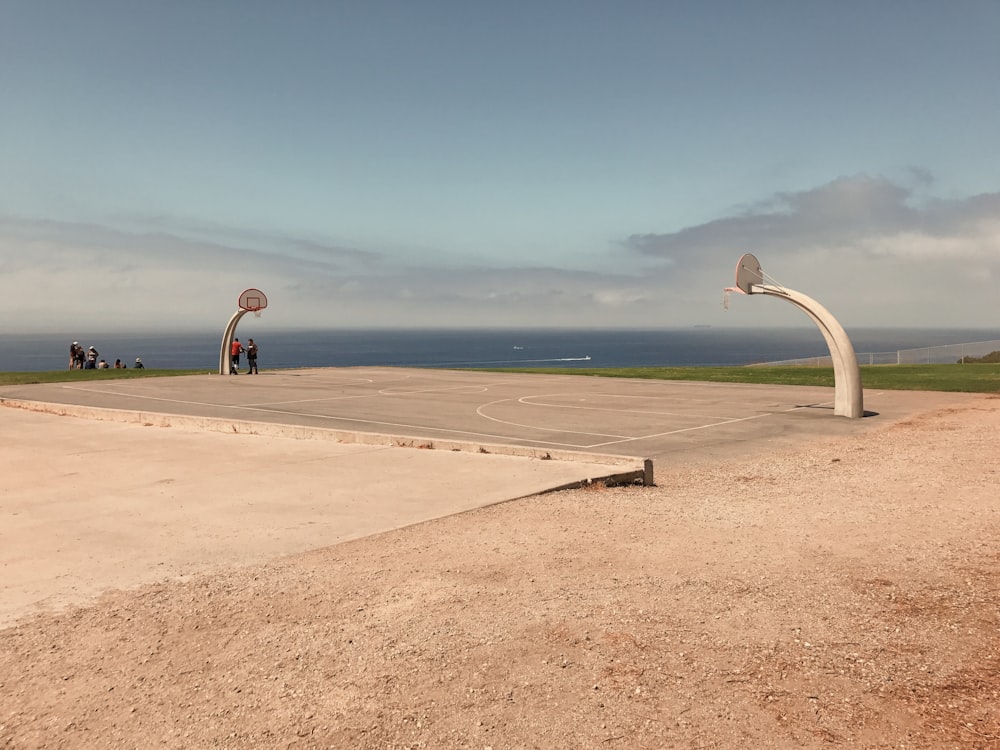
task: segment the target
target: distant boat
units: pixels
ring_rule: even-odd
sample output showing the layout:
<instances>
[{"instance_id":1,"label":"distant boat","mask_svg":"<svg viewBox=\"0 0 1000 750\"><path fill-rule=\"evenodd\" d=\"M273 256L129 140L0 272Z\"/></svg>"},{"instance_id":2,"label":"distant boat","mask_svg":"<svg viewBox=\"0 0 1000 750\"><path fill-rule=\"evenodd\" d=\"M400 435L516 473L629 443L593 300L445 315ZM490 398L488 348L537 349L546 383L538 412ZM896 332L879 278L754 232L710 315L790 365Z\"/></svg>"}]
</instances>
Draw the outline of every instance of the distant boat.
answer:
<instances>
[{"instance_id":1,"label":"distant boat","mask_svg":"<svg viewBox=\"0 0 1000 750\"><path fill-rule=\"evenodd\" d=\"M524 347L522 346L513 346L513 349L516 350L523 350Z\"/></svg>"}]
</instances>

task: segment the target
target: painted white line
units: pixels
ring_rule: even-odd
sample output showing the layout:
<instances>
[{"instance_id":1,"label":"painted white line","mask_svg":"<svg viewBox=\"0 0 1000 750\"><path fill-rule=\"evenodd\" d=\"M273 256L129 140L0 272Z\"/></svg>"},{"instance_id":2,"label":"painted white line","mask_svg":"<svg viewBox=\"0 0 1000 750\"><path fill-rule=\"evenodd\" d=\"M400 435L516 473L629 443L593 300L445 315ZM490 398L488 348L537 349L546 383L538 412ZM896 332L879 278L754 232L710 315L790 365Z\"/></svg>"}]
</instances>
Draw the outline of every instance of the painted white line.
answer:
<instances>
[{"instance_id":1,"label":"painted white line","mask_svg":"<svg viewBox=\"0 0 1000 750\"><path fill-rule=\"evenodd\" d=\"M585 406L544 402L540 403L533 401L539 398L551 398L555 396L561 396L565 394L541 394L543 395L521 397L518 401L523 404L558 409L573 409L589 411L609 412L619 414L640 414L687 417L701 419L723 420L740 419L737 417L714 415L693 414L649 409L619 409L603 407ZM645 397L619 396L615 394L593 394L601 396L609 396L613 398L647 398Z\"/></svg>"},{"instance_id":2,"label":"painted white line","mask_svg":"<svg viewBox=\"0 0 1000 750\"><path fill-rule=\"evenodd\" d=\"M591 445L529 439L496 434L452 429L421 424L398 423L339 416L314 414L306 412L297 412L240 405L231 405L139 395L103 389L81 389L80 390L109 395L123 396L160 402L205 406L221 409L240 410L272 415L290 416L327 421L334 421L417 430L429 430L446 435L461 435L484 439L530 443L535 445L579 450L595 447ZM186 415L176 415L181 417Z\"/></svg>"},{"instance_id":3,"label":"painted white line","mask_svg":"<svg viewBox=\"0 0 1000 750\"><path fill-rule=\"evenodd\" d=\"M531 443L536 445L565 448L577 450L590 448L595 446L522 438L514 436L453 429L444 427L436 427L424 424L399 423L342 416L333 416L265 409L246 408L247 410L268 414L302 417L314 419L417 430L430 431L447 435L461 435L484 439ZM235 409L240 409L246 407L227 407ZM429 441L434 439L428 436Z\"/></svg>"},{"instance_id":4,"label":"painted white line","mask_svg":"<svg viewBox=\"0 0 1000 750\"><path fill-rule=\"evenodd\" d=\"M485 386L467 386L430 387L407 390L395 390L392 388L386 388L378 391L378 395L393 396L399 396L418 395L426 393L482 393L490 390Z\"/></svg>"},{"instance_id":5,"label":"painted white line","mask_svg":"<svg viewBox=\"0 0 1000 750\"><path fill-rule=\"evenodd\" d=\"M328 378L323 378L322 382L327 383L332 382L336 383L351 384L366 383L371 384L375 382L372 378L344 378L330 377ZM273 371L270 371L265 373L273 377L281 377L281 375ZM285 379L302 377L302 375L294 375L288 374ZM319 378L314 379L319 381Z\"/></svg>"},{"instance_id":6,"label":"painted white line","mask_svg":"<svg viewBox=\"0 0 1000 750\"><path fill-rule=\"evenodd\" d=\"M352 400L375 397L371 394L357 394L355 395L331 396L332 397L267 402L252 402L244 405L248 408L268 406L317 403L348 400ZM230 405L234 408L240 408L240 405Z\"/></svg>"},{"instance_id":7,"label":"painted white line","mask_svg":"<svg viewBox=\"0 0 1000 750\"><path fill-rule=\"evenodd\" d=\"M718 427L804 409L830 405L832 401L796 406L777 411L743 417L724 417L629 409L616 409L548 403L538 404L532 399L579 396L580 392L572 392L525 396L500 399L479 405L475 412L479 417L498 424L530 430L556 432L570 436L606 439L603 441L583 444L534 439L467 430L459 430L422 424L399 423L342 416L265 408L277 405L305 404L386 396L405 396L426 393L480 393L502 385L517 385L509 381L500 381L484 386L470 386L434 387L394 392L389 387L375 393L335 396L294 401L262 402L251 404L225 404L150 396L126 391L75 385L61 386L66 389L158 402L200 406L226 410L239 410L277 416L286 416L332 422L339 422L433 432L442 436L453 435L579 450L600 448ZM495 405L515 402L536 407L633 414L652 414L717 420L704 424L638 436L550 428L504 420L487 415L484 410ZM582 394L614 398L644 398L648 397L616 394ZM351 379L353 383L361 382L374 383L373 379ZM722 386L731 386L740 384L712 384ZM396 380L413 379L410 375ZM685 381L672 381L672 385Z\"/></svg>"},{"instance_id":8,"label":"painted white line","mask_svg":"<svg viewBox=\"0 0 1000 750\"><path fill-rule=\"evenodd\" d=\"M373 397L373 394L348 395L323 398L270 402L254 402L247 404L222 404L215 402L205 402L166 398L115 390L91 388L67 387L68 390L80 390L85 392L170 403L204 406L219 408L251 408L275 405L306 403L316 403L326 401L349 400Z\"/></svg>"},{"instance_id":9,"label":"painted white line","mask_svg":"<svg viewBox=\"0 0 1000 750\"><path fill-rule=\"evenodd\" d=\"M105 389L74 387L76 386L66 386L66 390L75 390L100 394L117 396L170 403L185 404L201 406L218 407L225 406L214 402L203 402L199 401L165 398L132 393L125 391L120 391Z\"/></svg>"},{"instance_id":10,"label":"painted white line","mask_svg":"<svg viewBox=\"0 0 1000 750\"><path fill-rule=\"evenodd\" d=\"M485 419L500 424L534 430L544 430L553 431L552 427L541 427L534 425L530 425L501 419L487 415L482 410L490 406L507 402L515 402L514 398L496 400L480 406L476 409L476 414ZM576 435L582 435L592 437L606 437L619 438L623 440L628 440L633 438L614 434L596 433L564 429L560 429L559 432Z\"/></svg>"},{"instance_id":11,"label":"painted white line","mask_svg":"<svg viewBox=\"0 0 1000 750\"><path fill-rule=\"evenodd\" d=\"M823 402L825 403L793 407L776 412L771 412L740 418L731 419L713 423L678 429L661 433L652 434L591 446L590 447L601 447L655 438L716 427L768 417L781 413L787 413L803 409L829 404L834 402Z\"/></svg>"}]
</instances>

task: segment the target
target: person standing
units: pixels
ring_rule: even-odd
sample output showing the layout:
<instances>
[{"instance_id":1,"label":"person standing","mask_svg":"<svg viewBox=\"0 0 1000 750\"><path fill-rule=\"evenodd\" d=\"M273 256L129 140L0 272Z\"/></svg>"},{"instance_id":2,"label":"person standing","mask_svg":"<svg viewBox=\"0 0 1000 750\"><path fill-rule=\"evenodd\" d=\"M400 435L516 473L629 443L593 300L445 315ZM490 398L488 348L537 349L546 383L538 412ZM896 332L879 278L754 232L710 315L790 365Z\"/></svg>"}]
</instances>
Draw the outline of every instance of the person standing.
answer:
<instances>
[{"instance_id":1,"label":"person standing","mask_svg":"<svg viewBox=\"0 0 1000 750\"><path fill-rule=\"evenodd\" d=\"M82 351L78 342L74 341L70 346L69 357L69 370L77 369L78 359L78 350Z\"/></svg>"},{"instance_id":2,"label":"person standing","mask_svg":"<svg viewBox=\"0 0 1000 750\"><path fill-rule=\"evenodd\" d=\"M239 368L240 354L244 352L245 350L238 338L235 338L231 346L231 370L230 374L239 374Z\"/></svg>"},{"instance_id":3,"label":"person standing","mask_svg":"<svg viewBox=\"0 0 1000 750\"><path fill-rule=\"evenodd\" d=\"M249 338L248 343L245 349L247 355L248 369L248 374L259 374L257 366L257 361L258 347L253 338Z\"/></svg>"},{"instance_id":4,"label":"person standing","mask_svg":"<svg viewBox=\"0 0 1000 750\"><path fill-rule=\"evenodd\" d=\"M94 346L89 346L86 357L86 369L96 369L99 353Z\"/></svg>"}]
</instances>

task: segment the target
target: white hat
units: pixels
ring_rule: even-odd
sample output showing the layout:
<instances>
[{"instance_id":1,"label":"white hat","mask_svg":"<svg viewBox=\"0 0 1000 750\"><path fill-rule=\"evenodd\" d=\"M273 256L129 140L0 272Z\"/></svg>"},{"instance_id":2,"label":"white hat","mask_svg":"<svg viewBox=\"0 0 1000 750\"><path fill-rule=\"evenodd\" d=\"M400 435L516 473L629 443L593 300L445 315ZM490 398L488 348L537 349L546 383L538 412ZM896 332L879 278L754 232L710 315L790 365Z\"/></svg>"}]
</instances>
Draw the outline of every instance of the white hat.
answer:
<instances>
[{"instance_id":1,"label":"white hat","mask_svg":"<svg viewBox=\"0 0 1000 750\"><path fill-rule=\"evenodd\" d=\"M73 345L79 345L77 341L75 341L74 340Z\"/></svg>"},{"instance_id":2,"label":"white hat","mask_svg":"<svg viewBox=\"0 0 1000 750\"><path fill-rule=\"evenodd\" d=\"M141 358L140 357L136 357L136 362L141 362Z\"/></svg>"}]
</instances>

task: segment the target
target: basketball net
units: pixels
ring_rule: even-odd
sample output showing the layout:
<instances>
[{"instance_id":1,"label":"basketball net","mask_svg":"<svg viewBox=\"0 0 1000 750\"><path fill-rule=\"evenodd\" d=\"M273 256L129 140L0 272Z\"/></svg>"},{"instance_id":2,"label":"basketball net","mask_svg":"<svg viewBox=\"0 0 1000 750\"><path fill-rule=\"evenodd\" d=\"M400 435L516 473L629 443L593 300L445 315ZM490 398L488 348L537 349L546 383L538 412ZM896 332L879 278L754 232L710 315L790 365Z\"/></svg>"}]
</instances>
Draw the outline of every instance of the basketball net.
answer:
<instances>
[{"instance_id":1,"label":"basketball net","mask_svg":"<svg viewBox=\"0 0 1000 750\"><path fill-rule=\"evenodd\" d=\"M254 309L252 311L255 318L260 318L262 313L261 309Z\"/></svg>"},{"instance_id":2,"label":"basketball net","mask_svg":"<svg viewBox=\"0 0 1000 750\"><path fill-rule=\"evenodd\" d=\"M730 294L734 292L738 292L743 293L742 290L735 287L724 287L723 304L723 309L727 312L729 308L729 304Z\"/></svg>"}]
</instances>

